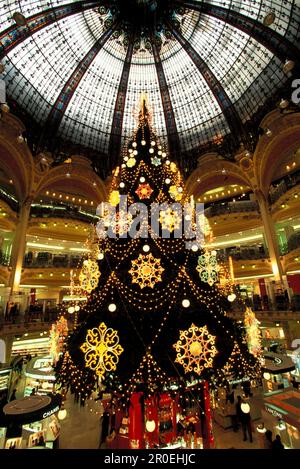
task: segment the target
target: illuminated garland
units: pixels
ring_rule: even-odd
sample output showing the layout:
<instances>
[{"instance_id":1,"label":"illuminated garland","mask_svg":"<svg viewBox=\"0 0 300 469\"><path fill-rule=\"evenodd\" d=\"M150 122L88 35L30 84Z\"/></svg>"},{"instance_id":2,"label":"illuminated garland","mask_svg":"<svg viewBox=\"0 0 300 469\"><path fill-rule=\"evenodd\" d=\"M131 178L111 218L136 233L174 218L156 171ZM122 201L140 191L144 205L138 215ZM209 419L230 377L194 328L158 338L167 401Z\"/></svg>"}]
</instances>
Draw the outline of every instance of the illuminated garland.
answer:
<instances>
[{"instance_id":1,"label":"illuminated garland","mask_svg":"<svg viewBox=\"0 0 300 469\"><path fill-rule=\"evenodd\" d=\"M229 358L222 371L224 372L227 379L235 379L254 378L258 377L259 373L257 366L253 366L253 363L249 363L249 360L247 360L242 353L240 348L237 342L235 342L233 350Z\"/></svg>"},{"instance_id":2,"label":"illuminated garland","mask_svg":"<svg viewBox=\"0 0 300 469\"><path fill-rule=\"evenodd\" d=\"M56 323L52 324L50 332L49 351L52 358L53 363L56 364L63 350L64 342L68 334L68 326L67 321L62 315Z\"/></svg>"},{"instance_id":3,"label":"illuminated garland","mask_svg":"<svg viewBox=\"0 0 300 469\"><path fill-rule=\"evenodd\" d=\"M256 357L259 357L261 353L261 332L259 328L260 323L257 319L254 313L250 307L246 307L244 322L246 330L248 348L250 353Z\"/></svg>"}]
</instances>

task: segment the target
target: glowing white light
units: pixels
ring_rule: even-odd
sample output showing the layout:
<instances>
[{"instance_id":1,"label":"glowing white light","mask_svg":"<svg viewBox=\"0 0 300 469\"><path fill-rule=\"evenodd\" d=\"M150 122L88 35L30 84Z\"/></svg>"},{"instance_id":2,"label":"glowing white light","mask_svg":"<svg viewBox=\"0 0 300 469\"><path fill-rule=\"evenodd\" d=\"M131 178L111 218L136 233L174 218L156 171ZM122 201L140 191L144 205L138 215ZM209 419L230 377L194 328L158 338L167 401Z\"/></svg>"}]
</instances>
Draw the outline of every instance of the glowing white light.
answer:
<instances>
[{"instance_id":1,"label":"glowing white light","mask_svg":"<svg viewBox=\"0 0 300 469\"><path fill-rule=\"evenodd\" d=\"M250 413L250 405L247 403L243 403L242 402L241 407L242 412L248 414L246 413Z\"/></svg>"},{"instance_id":2,"label":"glowing white light","mask_svg":"<svg viewBox=\"0 0 300 469\"><path fill-rule=\"evenodd\" d=\"M65 409L61 409L60 411L59 409L58 415L58 419L60 420L64 420L66 418L67 414L67 410Z\"/></svg>"},{"instance_id":3,"label":"glowing white light","mask_svg":"<svg viewBox=\"0 0 300 469\"><path fill-rule=\"evenodd\" d=\"M147 432L151 432L150 433L154 431L156 426L156 424L154 420L150 420L152 421L146 421L146 428Z\"/></svg>"},{"instance_id":4,"label":"glowing white light","mask_svg":"<svg viewBox=\"0 0 300 469\"><path fill-rule=\"evenodd\" d=\"M229 295L228 296L227 298L229 302L233 302L236 298L236 296L234 293Z\"/></svg>"}]
</instances>

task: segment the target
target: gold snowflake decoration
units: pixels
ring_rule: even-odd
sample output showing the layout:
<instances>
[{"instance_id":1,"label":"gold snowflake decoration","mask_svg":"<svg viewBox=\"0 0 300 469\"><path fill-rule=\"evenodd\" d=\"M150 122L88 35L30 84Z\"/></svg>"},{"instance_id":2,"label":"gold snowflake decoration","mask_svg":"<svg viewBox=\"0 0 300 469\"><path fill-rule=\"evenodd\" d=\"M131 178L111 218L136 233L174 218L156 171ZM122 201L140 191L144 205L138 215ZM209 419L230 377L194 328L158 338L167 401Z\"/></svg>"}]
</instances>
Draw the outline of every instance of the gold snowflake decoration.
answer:
<instances>
[{"instance_id":1,"label":"gold snowflake decoration","mask_svg":"<svg viewBox=\"0 0 300 469\"><path fill-rule=\"evenodd\" d=\"M209 333L206 325L202 327L198 327L192 324L188 330L180 331L179 339L176 344L173 345L177 353L176 359L175 361L183 366L185 373L194 372L200 375L204 369L212 367L214 357L218 352L215 346L215 340L216 336L214 336Z\"/></svg>"},{"instance_id":2,"label":"gold snowflake decoration","mask_svg":"<svg viewBox=\"0 0 300 469\"><path fill-rule=\"evenodd\" d=\"M137 283L140 287L142 289L146 287L154 288L155 284L162 281L161 275L164 270L160 263L160 259L154 258L151 253L147 255L140 254L138 259L131 261L132 266L129 272L132 276L132 283Z\"/></svg>"},{"instance_id":3,"label":"gold snowflake decoration","mask_svg":"<svg viewBox=\"0 0 300 469\"><path fill-rule=\"evenodd\" d=\"M127 164L126 162L127 167L132 168L136 163L136 159L134 157L130 157L127 162Z\"/></svg>"},{"instance_id":4,"label":"gold snowflake decoration","mask_svg":"<svg viewBox=\"0 0 300 469\"><path fill-rule=\"evenodd\" d=\"M120 209L117 213L108 211L104 214L102 218L104 225L106 229L110 228L113 233L121 236L125 234L129 231L133 218L131 214ZM102 231L105 232L105 230Z\"/></svg>"},{"instance_id":5,"label":"gold snowflake decoration","mask_svg":"<svg viewBox=\"0 0 300 469\"><path fill-rule=\"evenodd\" d=\"M80 349L86 355L84 356L85 362L85 366L96 372L97 375L101 378L104 376L105 372L110 372L115 370L119 361L119 357L124 350L119 343L118 332L111 328L107 328L106 324L102 322L97 328L89 329L86 336L86 341L81 345Z\"/></svg>"},{"instance_id":6,"label":"gold snowflake decoration","mask_svg":"<svg viewBox=\"0 0 300 469\"><path fill-rule=\"evenodd\" d=\"M178 190L180 188L175 185L171 185L169 189L169 193L172 199L174 199L176 201L180 201L182 198L183 193Z\"/></svg>"},{"instance_id":7,"label":"gold snowflake decoration","mask_svg":"<svg viewBox=\"0 0 300 469\"><path fill-rule=\"evenodd\" d=\"M141 200L144 199L149 199L151 195L153 192L153 190L148 183L142 183L144 184L139 184L139 185L136 191L135 191L138 196Z\"/></svg>"},{"instance_id":8,"label":"gold snowflake decoration","mask_svg":"<svg viewBox=\"0 0 300 469\"><path fill-rule=\"evenodd\" d=\"M113 190L110 195L109 198L109 203L114 206L117 206L120 202L120 194L118 190Z\"/></svg>"},{"instance_id":9,"label":"gold snowflake decoration","mask_svg":"<svg viewBox=\"0 0 300 469\"><path fill-rule=\"evenodd\" d=\"M181 217L177 211L169 208L160 212L160 222L162 226L162 229L172 232L180 227L181 221Z\"/></svg>"},{"instance_id":10,"label":"gold snowflake decoration","mask_svg":"<svg viewBox=\"0 0 300 469\"><path fill-rule=\"evenodd\" d=\"M79 279L82 289L88 292L89 293L97 287L99 278L101 274L100 273L99 268L97 262L90 259L83 261L83 265L81 271L79 275Z\"/></svg>"}]
</instances>

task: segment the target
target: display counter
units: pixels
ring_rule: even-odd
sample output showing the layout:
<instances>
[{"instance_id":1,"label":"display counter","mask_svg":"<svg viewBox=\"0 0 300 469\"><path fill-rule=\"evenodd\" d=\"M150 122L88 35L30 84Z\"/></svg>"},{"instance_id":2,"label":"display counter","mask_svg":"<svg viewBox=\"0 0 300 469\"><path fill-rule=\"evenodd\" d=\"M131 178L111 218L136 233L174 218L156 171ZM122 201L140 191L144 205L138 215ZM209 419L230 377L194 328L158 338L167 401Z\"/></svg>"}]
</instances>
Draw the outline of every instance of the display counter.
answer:
<instances>
[{"instance_id":1,"label":"display counter","mask_svg":"<svg viewBox=\"0 0 300 469\"><path fill-rule=\"evenodd\" d=\"M275 434L280 434L282 442L286 448L300 449L300 395L299 391L290 390L286 391L273 393L272 396L265 397L264 402L263 419L268 414L268 421L270 421L270 414L272 417L273 427L269 429Z\"/></svg>"},{"instance_id":2,"label":"display counter","mask_svg":"<svg viewBox=\"0 0 300 469\"><path fill-rule=\"evenodd\" d=\"M60 431L60 425L56 415L60 408L61 404L61 395L51 395L47 396L33 395L35 396L24 397L20 399L14 400L5 405L3 409L4 414L0 422L0 441L3 449L26 449L36 447L52 448L57 445L57 441Z\"/></svg>"},{"instance_id":3,"label":"display counter","mask_svg":"<svg viewBox=\"0 0 300 469\"><path fill-rule=\"evenodd\" d=\"M263 389L266 394L271 392L283 390L291 386L291 379L292 377L291 372L295 370L295 364L289 356L272 352L264 352L263 356L264 360L262 367L263 375Z\"/></svg>"},{"instance_id":4,"label":"display counter","mask_svg":"<svg viewBox=\"0 0 300 469\"><path fill-rule=\"evenodd\" d=\"M30 396L33 392L40 395L44 395L51 394L54 390L55 382L56 378L52 367L51 362L52 361L50 356L45 356L41 357L35 357L27 364L25 374L25 383L24 396Z\"/></svg>"},{"instance_id":5,"label":"display counter","mask_svg":"<svg viewBox=\"0 0 300 469\"><path fill-rule=\"evenodd\" d=\"M3 365L1 366L0 364L0 393L7 390L9 386L9 384L11 373L11 367Z\"/></svg>"}]
</instances>

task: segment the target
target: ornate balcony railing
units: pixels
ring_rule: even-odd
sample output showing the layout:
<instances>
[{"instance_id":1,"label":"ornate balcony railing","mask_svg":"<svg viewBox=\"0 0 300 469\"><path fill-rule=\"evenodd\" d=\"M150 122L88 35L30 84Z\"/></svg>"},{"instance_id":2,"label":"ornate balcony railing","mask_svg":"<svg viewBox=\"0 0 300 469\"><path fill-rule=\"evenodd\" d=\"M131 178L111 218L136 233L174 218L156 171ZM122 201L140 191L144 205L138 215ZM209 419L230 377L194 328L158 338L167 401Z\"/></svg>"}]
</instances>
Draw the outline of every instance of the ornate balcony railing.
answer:
<instances>
[{"instance_id":1,"label":"ornate balcony railing","mask_svg":"<svg viewBox=\"0 0 300 469\"><path fill-rule=\"evenodd\" d=\"M281 180L276 186L272 185L269 192L269 196L271 204L273 204L283 195L291 189L296 186L300 184L300 171L298 171L290 175L288 175Z\"/></svg>"},{"instance_id":2,"label":"ornate balcony railing","mask_svg":"<svg viewBox=\"0 0 300 469\"><path fill-rule=\"evenodd\" d=\"M73 219L89 223L98 220L97 215L93 212L78 208L73 206L61 205L56 206L46 205L33 204L31 207L31 218L62 218Z\"/></svg>"},{"instance_id":3,"label":"ornate balcony railing","mask_svg":"<svg viewBox=\"0 0 300 469\"><path fill-rule=\"evenodd\" d=\"M35 255L31 252L29 252L24 256L23 267L26 268L47 268L51 267L56 268L76 268L80 265L81 261L81 256L77 255L78 256L71 256L67 254L62 254L58 255L47 252L40 252Z\"/></svg>"},{"instance_id":4,"label":"ornate balcony railing","mask_svg":"<svg viewBox=\"0 0 300 469\"><path fill-rule=\"evenodd\" d=\"M223 202L217 203L212 206L208 207L204 212L206 217L209 218L220 215L227 214L235 213L252 212L258 212L258 205L256 201L237 201L235 202Z\"/></svg>"},{"instance_id":5,"label":"ornate balcony railing","mask_svg":"<svg viewBox=\"0 0 300 469\"><path fill-rule=\"evenodd\" d=\"M19 208L19 203L17 199L7 191L5 189L1 188L0 189L0 199L7 203L7 204L13 211L18 212Z\"/></svg>"},{"instance_id":6,"label":"ornate balcony railing","mask_svg":"<svg viewBox=\"0 0 300 469\"><path fill-rule=\"evenodd\" d=\"M10 256L6 254L4 254L1 250L0 253L0 265L3 266L9 266L10 262Z\"/></svg>"}]
</instances>

